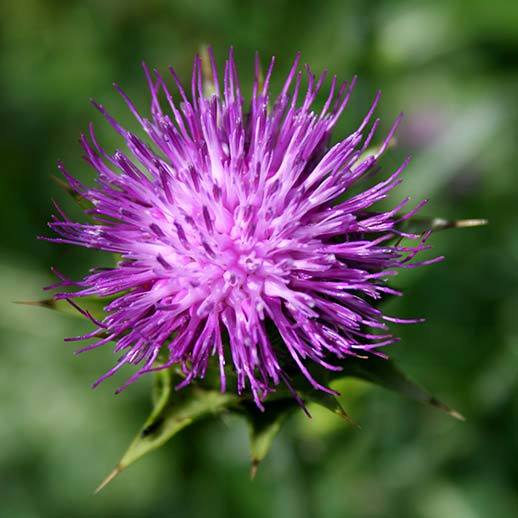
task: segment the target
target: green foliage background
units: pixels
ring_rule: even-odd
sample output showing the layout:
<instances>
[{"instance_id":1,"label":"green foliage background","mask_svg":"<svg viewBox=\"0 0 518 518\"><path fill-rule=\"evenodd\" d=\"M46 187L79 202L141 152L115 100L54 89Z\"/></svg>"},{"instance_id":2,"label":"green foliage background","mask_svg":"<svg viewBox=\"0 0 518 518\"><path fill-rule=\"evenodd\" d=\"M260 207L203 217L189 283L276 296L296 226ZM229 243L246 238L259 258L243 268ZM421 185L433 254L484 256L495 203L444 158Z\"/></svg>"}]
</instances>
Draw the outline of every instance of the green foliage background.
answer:
<instances>
[{"instance_id":1,"label":"green foliage background","mask_svg":"<svg viewBox=\"0 0 518 518\"><path fill-rule=\"evenodd\" d=\"M0 297L0 516L11 518L54 517L290 517L504 518L518 516L518 267L518 179L517 174L518 3L507 0L351 1L111 0L1 0L0 5L1 220ZM447 255L444 263L401 274L396 283L407 291L403 300L390 304L391 312L406 316L427 316L427 324L397 329L404 340L390 351L412 376L468 417L465 424L357 381L344 383L342 402L362 429L345 425L338 417L315 411L312 421L300 413L289 420L253 482L249 481L246 426L235 417L197 424L130 469L97 497L91 491L117 460L148 413L149 379L114 397L112 392L123 377L90 391L88 384L113 363L109 348L77 358L62 338L88 329L88 325L45 310L13 305L12 300L41 298L40 286L49 284L51 264L74 276L107 257L36 241L35 235L45 234L53 197L64 201L65 195L50 181L58 158L86 182L91 178L76 141L91 119L108 147L118 145L115 137L87 101L93 96L126 122L131 119L110 84L115 80L144 108L148 101L140 60L164 70L171 63L187 78L193 54L201 43L212 43L221 64L229 45L234 45L244 84L250 86L254 50L259 50L265 62L273 53L279 58L275 83L278 87L297 49L317 72L326 67L344 79L359 74L359 84L338 133L351 129L360 119L378 87L385 93L379 111L386 129L401 109L406 120L399 134L399 146L385 162L387 172L408 152L415 156L394 202L406 194L432 200L422 213L452 218L483 217L490 219L489 227L441 233L433 237L434 253Z\"/></svg>"}]
</instances>

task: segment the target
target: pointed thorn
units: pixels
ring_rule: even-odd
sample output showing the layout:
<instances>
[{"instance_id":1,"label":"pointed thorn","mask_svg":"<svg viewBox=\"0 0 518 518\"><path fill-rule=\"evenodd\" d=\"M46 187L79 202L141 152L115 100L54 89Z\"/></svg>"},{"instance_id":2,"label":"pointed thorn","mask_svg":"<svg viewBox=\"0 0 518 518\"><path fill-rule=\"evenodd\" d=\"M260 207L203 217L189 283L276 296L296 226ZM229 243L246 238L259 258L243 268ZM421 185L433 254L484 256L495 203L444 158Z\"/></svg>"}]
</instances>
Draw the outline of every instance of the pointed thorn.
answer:
<instances>
[{"instance_id":1,"label":"pointed thorn","mask_svg":"<svg viewBox=\"0 0 518 518\"><path fill-rule=\"evenodd\" d=\"M70 186L64 181L60 178L53 174L49 175L49 176L52 181L60 187L66 190L70 190Z\"/></svg>"},{"instance_id":2,"label":"pointed thorn","mask_svg":"<svg viewBox=\"0 0 518 518\"><path fill-rule=\"evenodd\" d=\"M448 412L449 415L454 418L460 421L465 422L466 420L466 418L461 414L457 411L453 409L450 409Z\"/></svg>"},{"instance_id":3,"label":"pointed thorn","mask_svg":"<svg viewBox=\"0 0 518 518\"><path fill-rule=\"evenodd\" d=\"M52 299L45 299L43 300L39 300L33 301L29 300L11 301L15 304L34 306L42 307L51 308L51 309L55 307L55 301Z\"/></svg>"},{"instance_id":4,"label":"pointed thorn","mask_svg":"<svg viewBox=\"0 0 518 518\"><path fill-rule=\"evenodd\" d=\"M121 473L122 469L120 465L117 465L109 474L99 485L96 489L95 488L94 494L98 494L105 487L117 476Z\"/></svg>"},{"instance_id":5,"label":"pointed thorn","mask_svg":"<svg viewBox=\"0 0 518 518\"><path fill-rule=\"evenodd\" d=\"M252 462L250 470L250 479L253 480L255 479L260 461L256 458L255 458L251 460L253 461Z\"/></svg>"},{"instance_id":6,"label":"pointed thorn","mask_svg":"<svg viewBox=\"0 0 518 518\"><path fill-rule=\"evenodd\" d=\"M445 412L452 417L460 421L466 421L465 417L457 411L449 407L435 398L433 397L428 401L431 405L436 407Z\"/></svg>"},{"instance_id":7,"label":"pointed thorn","mask_svg":"<svg viewBox=\"0 0 518 518\"><path fill-rule=\"evenodd\" d=\"M465 228L481 226L488 224L488 219L476 219L454 220L453 221L440 218L435 218L432 220L431 229L434 230L440 230L452 228Z\"/></svg>"},{"instance_id":8,"label":"pointed thorn","mask_svg":"<svg viewBox=\"0 0 518 518\"><path fill-rule=\"evenodd\" d=\"M466 228L471 227L482 226L488 224L488 220L486 219L467 219L465 220L460 220L455 222L454 225L457 228Z\"/></svg>"},{"instance_id":9,"label":"pointed thorn","mask_svg":"<svg viewBox=\"0 0 518 518\"><path fill-rule=\"evenodd\" d=\"M312 419L312 415L311 414L305 405L301 407L303 411L307 417L307 418Z\"/></svg>"},{"instance_id":10,"label":"pointed thorn","mask_svg":"<svg viewBox=\"0 0 518 518\"><path fill-rule=\"evenodd\" d=\"M353 420L349 414L340 406L341 407L336 410L336 414L343 419L353 426L357 429L361 429L361 426Z\"/></svg>"}]
</instances>

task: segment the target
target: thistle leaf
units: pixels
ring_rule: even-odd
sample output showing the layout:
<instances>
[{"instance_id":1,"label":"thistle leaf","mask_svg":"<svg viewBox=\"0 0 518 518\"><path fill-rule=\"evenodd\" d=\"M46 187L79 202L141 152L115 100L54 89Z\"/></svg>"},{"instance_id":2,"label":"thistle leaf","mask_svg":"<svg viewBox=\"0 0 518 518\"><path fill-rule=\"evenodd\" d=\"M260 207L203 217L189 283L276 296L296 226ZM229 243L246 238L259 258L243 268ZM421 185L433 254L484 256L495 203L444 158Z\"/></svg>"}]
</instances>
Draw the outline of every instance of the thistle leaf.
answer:
<instances>
[{"instance_id":1,"label":"thistle leaf","mask_svg":"<svg viewBox=\"0 0 518 518\"><path fill-rule=\"evenodd\" d=\"M273 443L274 439L280 430L284 420L290 413L296 410L300 410L300 407L296 400L291 397L284 399L274 400L266 403L263 413L251 402L246 406L244 411L249 427L251 466L251 478L253 479L256 475L259 464L267 455ZM299 391L300 396L304 398L307 402L312 402L321 406L332 412L342 418L352 423L352 421L336 397L321 391L308 391Z\"/></svg>"},{"instance_id":2,"label":"thistle leaf","mask_svg":"<svg viewBox=\"0 0 518 518\"><path fill-rule=\"evenodd\" d=\"M237 413L244 413L249 426L251 465L251 478L255 477L259 464L267 455L272 445L274 439L281 427L285 418L293 411L300 410L300 405L288 391L287 397L281 395L285 392L280 388L279 393L281 399L271 399L265 403L265 410L260 412L253 402L247 402L237 409ZM305 387L296 391L303 401L318 404L342 418L352 423L351 419L335 396L321 391L311 390L304 383ZM298 380L294 380L296 385L299 385Z\"/></svg>"},{"instance_id":3,"label":"thistle leaf","mask_svg":"<svg viewBox=\"0 0 518 518\"><path fill-rule=\"evenodd\" d=\"M318 391L314 390L314 391L301 393L305 399L325 408L338 416L343 419L356 426L358 426L351 418L345 410L336 396L326 393L322 391Z\"/></svg>"},{"instance_id":4,"label":"thistle leaf","mask_svg":"<svg viewBox=\"0 0 518 518\"><path fill-rule=\"evenodd\" d=\"M96 489L96 493L102 489L127 467L148 453L163 445L177 433L198 419L208 415L219 413L229 406L237 403L239 397L230 393L224 393L214 390L206 390L197 385L192 384L179 391L174 391L174 385L180 381L179 377L175 375L167 368L156 373L156 381L153 391L153 398L154 408L138 434L137 434L117 465Z\"/></svg>"},{"instance_id":5,"label":"thistle leaf","mask_svg":"<svg viewBox=\"0 0 518 518\"><path fill-rule=\"evenodd\" d=\"M365 380L393 391L399 394L419 402L430 405L443 411L455 418L461 420L465 419L460 413L444 404L410 379L398 368L392 360L375 357L370 357L366 359L348 358L343 365L344 369L337 375L335 379L351 376Z\"/></svg>"},{"instance_id":6,"label":"thistle leaf","mask_svg":"<svg viewBox=\"0 0 518 518\"><path fill-rule=\"evenodd\" d=\"M249 427L251 466L251 478L255 478L259 464L265 457L269 451L275 437L279 431L286 416L291 412L299 407L295 400L291 399L283 399L264 404L266 409L262 412L252 403L246 406L244 411Z\"/></svg>"}]
</instances>

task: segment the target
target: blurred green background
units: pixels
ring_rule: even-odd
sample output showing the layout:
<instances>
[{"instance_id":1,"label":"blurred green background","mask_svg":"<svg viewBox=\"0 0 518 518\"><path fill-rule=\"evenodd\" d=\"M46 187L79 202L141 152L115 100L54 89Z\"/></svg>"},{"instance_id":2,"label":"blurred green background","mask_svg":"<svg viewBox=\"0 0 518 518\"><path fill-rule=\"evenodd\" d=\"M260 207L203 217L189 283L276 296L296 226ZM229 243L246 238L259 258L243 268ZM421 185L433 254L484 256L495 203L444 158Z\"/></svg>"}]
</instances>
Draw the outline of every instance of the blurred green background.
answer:
<instances>
[{"instance_id":1,"label":"blurred green background","mask_svg":"<svg viewBox=\"0 0 518 518\"><path fill-rule=\"evenodd\" d=\"M57 517L284 517L505 518L518 516L518 179L517 175L518 3L507 0L356 1L106 0L78 1L4 0L0 3L1 222L0 285L2 294L0 317L0 516L8 518ZM202 42L211 43L221 64L229 46L234 44L243 83L250 87L254 50L259 50L265 62L273 53L279 60L273 85L278 87L297 49L317 73L326 67L344 80L357 73L361 80L336 135L357 125L378 87L385 93L379 111L386 129L401 109L406 115L397 148L385 162L387 172L408 152L415 156L394 202L406 194L431 200L423 214L452 218L481 217L490 219L489 227L437 233L433 238L434 252L448 257L443 263L400 275L396 283L407 291L403 300L391 303L390 312L405 316L426 316L427 324L397 328L404 341L390 350L412 376L468 417L465 423L360 382L346 382L342 401L362 429L345 425L337 417L316 411L310 421L301 412L289 421L252 483L248 478L247 426L234 417L200 423L128 470L99 496L92 496L93 489L116 462L148 412L149 380L142 381L116 398L112 393L122 377L91 391L88 384L113 363L110 349L75 357L63 338L89 328L87 324L41 309L13 305L12 300L41 298L41 286L51 283L50 265L75 276L107 257L37 241L35 235L45 234L53 197L68 207L65 195L50 179L58 157L80 178L91 182L91 173L81 159L77 136L93 119L104 143L115 146L117 139L87 101L93 96L124 121L131 119L110 84L117 80L143 109L149 105L140 60L164 70L171 63L187 78L193 54Z\"/></svg>"}]
</instances>

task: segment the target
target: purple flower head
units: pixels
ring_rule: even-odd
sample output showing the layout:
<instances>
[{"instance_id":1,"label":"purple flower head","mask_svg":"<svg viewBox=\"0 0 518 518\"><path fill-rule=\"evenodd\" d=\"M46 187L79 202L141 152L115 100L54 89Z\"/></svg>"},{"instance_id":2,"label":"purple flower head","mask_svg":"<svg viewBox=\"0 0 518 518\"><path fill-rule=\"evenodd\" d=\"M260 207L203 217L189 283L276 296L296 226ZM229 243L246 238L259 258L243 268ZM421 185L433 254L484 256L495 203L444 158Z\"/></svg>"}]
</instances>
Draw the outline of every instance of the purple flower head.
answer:
<instances>
[{"instance_id":1,"label":"purple flower head","mask_svg":"<svg viewBox=\"0 0 518 518\"><path fill-rule=\"evenodd\" d=\"M139 365L128 384L147 372L178 365L185 376L181 387L206 374L212 356L219 365L221 389L225 390L229 371L240 394L249 390L258 406L279 383L289 386L292 373L301 373L314 388L332 393L314 373L323 369L339 370L348 355L379 354L378 348L397 340L387 331L387 322L404 322L384 315L374 303L386 294L400 294L387 286L387 278L399 268L417 265L411 259L425 247L425 236L412 247L398 245L399 223L415 213L400 214L408 198L386 213L369 210L399 183L404 164L383 181L354 195L351 187L372 172L393 137L399 118L375 153L367 153L379 121L370 122L380 94L355 132L331 146L330 134L350 98L355 80L340 85L333 76L323 108L317 112L311 108L327 74L316 78L307 66L300 72L298 54L277 99L270 98L271 61L263 81L258 60L250 103L244 103L232 50L220 81L211 51L209 69L214 91L207 95L201 58L195 57L189 96L171 67L170 72L180 99L177 103L159 72L145 71L151 93L151 117L144 117L124 93L117 88L147 136L142 138L124 128L100 105L94 104L124 141L125 149L109 153L99 145L92 129L80 138L87 162L96 171L96 188L86 187L59 165L71 188L92 206L85 211L92 218L90 223L74 223L61 210L49 225L60 237L49 240L102 250L122 257L115 267L94 270L77 283L62 277L59 286L75 289L55 295L64 299L97 296L110 299L102 322L85 313L96 326L93 332L70 340L94 339L82 352L114 342L114 351L122 355L114 368L99 379L96 385L126 364Z\"/></svg>"}]
</instances>

